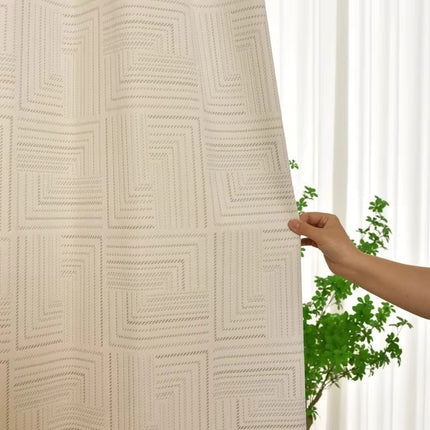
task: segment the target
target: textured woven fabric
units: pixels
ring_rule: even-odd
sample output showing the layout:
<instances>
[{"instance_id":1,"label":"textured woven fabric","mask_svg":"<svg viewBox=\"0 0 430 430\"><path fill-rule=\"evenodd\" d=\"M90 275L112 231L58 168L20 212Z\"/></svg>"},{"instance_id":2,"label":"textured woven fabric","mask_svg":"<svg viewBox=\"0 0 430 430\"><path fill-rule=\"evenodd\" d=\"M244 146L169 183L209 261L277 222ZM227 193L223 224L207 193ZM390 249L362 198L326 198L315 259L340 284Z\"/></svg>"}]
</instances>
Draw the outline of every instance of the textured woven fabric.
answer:
<instances>
[{"instance_id":1,"label":"textured woven fabric","mask_svg":"<svg viewBox=\"0 0 430 430\"><path fill-rule=\"evenodd\" d=\"M287 221L296 215L275 78L264 0L120 0L116 1L52 0L0 0L0 430L94 429L175 430L303 429L304 425L303 355L298 240L287 228Z\"/></svg>"}]
</instances>

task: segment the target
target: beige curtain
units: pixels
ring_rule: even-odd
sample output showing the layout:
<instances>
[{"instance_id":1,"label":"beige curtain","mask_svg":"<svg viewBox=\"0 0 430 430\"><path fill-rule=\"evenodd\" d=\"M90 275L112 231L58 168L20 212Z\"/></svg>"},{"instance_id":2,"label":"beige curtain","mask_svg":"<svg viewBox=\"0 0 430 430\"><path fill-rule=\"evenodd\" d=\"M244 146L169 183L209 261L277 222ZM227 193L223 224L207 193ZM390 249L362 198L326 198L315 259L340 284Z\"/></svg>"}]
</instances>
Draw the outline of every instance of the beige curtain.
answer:
<instances>
[{"instance_id":1,"label":"beige curtain","mask_svg":"<svg viewBox=\"0 0 430 430\"><path fill-rule=\"evenodd\" d=\"M287 221L296 215L274 71L264 0L99 0L0 0L0 430L94 429L179 430L304 429L304 386L298 238L288 231Z\"/></svg>"}]
</instances>

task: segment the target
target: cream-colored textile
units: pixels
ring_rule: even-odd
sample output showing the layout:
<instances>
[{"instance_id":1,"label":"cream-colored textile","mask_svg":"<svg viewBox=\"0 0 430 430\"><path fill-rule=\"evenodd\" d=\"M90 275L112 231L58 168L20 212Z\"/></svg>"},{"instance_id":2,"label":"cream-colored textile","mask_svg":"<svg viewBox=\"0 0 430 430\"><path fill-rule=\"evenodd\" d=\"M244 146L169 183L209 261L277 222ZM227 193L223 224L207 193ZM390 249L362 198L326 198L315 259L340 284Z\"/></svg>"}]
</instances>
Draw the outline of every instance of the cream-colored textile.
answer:
<instances>
[{"instance_id":1,"label":"cream-colored textile","mask_svg":"<svg viewBox=\"0 0 430 430\"><path fill-rule=\"evenodd\" d=\"M295 212L266 17L264 0L120 0L116 1L60 0L0 0L0 429L15 430L81 429L198 430L304 429L303 357L298 238L288 231L287 222Z\"/></svg>"}]
</instances>

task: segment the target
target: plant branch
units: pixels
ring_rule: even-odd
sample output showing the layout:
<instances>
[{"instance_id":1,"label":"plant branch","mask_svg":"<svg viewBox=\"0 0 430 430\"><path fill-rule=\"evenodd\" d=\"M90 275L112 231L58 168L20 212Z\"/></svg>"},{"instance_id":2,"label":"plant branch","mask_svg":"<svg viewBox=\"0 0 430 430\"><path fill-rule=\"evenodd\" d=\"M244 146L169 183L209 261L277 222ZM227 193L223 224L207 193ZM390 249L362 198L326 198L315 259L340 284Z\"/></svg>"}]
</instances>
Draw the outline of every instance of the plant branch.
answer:
<instances>
[{"instance_id":1,"label":"plant branch","mask_svg":"<svg viewBox=\"0 0 430 430\"><path fill-rule=\"evenodd\" d=\"M342 379L359 380L367 375L372 376L374 371L396 359L399 365L402 351L399 345L399 333L404 326L412 327L408 321L400 317L394 322L390 319L396 312L395 307L385 302L376 309L370 296L358 297L355 306L352 306L352 311L344 310L343 301L349 298L359 286L340 277L331 275L324 278L316 277L316 289L311 301L303 305L303 312L305 363L305 384L308 421L311 425L317 414L316 406L326 389L337 384ZM389 204L376 195L374 201L369 202L369 210L373 213L365 219L366 227L357 230L360 235L358 245L352 240L353 244L364 253L375 255L388 243L391 231L383 214L384 208ZM299 213L306 207L307 203L317 197L316 190L306 186L302 197L297 203ZM385 344L379 351L375 346L373 336L374 330L386 335ZM338 311L342 309L342 313L329 310L335 303ZM292 163L291 168L298 168L297 163ZM390 326L396 327L398 330L391 330Z\"/></svg>"}]
</instances>

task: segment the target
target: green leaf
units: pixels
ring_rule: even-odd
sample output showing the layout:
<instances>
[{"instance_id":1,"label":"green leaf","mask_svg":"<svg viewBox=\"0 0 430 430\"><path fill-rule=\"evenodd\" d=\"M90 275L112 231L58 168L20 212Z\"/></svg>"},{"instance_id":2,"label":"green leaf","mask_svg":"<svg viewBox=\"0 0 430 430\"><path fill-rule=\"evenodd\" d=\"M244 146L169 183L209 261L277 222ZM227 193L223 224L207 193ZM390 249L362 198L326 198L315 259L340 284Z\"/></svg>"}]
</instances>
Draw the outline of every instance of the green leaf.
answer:
<instances>
[{"instance_id":1,"label":"green leaf","mask_svg":"<svg viewBox=\"0 0 430 430\"><path fill-rule=\"evenodd\" d=\"M299 169L299 166L295 160L289 160L289 164L291 169Z\"/></svg>"}]
</instances>

